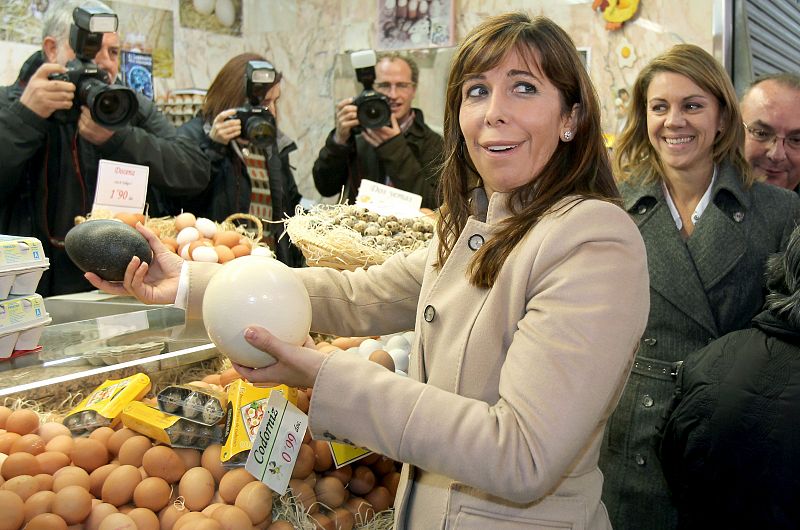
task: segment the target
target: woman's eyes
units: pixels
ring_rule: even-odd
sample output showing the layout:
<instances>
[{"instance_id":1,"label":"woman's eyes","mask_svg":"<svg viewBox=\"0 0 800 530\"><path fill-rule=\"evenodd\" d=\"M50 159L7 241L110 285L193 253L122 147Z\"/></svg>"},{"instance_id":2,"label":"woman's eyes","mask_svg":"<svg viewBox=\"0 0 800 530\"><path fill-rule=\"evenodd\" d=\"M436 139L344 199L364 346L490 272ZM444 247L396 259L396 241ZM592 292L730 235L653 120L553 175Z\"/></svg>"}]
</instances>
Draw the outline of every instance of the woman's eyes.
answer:
<instances>
[{"instance_id":1,"label":"woman's eyes","mask_svg":"<svg viewBox=\"0 0 800 530\"><path fill-rule=\"evenodd\" d=\"M526 82L518 82L513 85L513 93L532 94L537 93L537 89L533 84ZM480 84L467 88L466 95L469 98L479 97L487 95L489 91L485 85Z\"/></svg>"},{"instance_id":2,"label":"woman's eyes","mask_svg":"<svg viewBox=\"0 0 800 530\"><path fill-rule=\"evenodd\" d=\"M705 107L700 103L692 102L688 102L683 104L683 109L688 112L701 110ZM667 103L657 103L650 106L650 111L654 113L662 113L667 111L668 107Z\"/></svg>"},{"instance_id":3,"label":"woman's eyes","mask_svg":"<svg viewBox=\"0 0 800 530\"><path fill-rule=\"evenodd\" d=\"M471 98L478 97L489 93L483 85L474 85L474 86L467 88L466 95Z\"/></svg>"}]
</instances>

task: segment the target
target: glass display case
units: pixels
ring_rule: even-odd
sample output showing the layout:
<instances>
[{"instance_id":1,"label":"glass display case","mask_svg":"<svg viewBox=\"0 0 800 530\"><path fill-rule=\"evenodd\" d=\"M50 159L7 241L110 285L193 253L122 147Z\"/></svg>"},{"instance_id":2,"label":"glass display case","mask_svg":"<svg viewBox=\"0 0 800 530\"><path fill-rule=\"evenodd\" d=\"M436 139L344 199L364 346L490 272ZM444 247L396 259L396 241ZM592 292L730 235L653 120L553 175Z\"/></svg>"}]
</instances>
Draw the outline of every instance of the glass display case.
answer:
<instances>
[{"instance_id":1,"label":"glass display case","mask_svg":"<svg viewBox=\"0 0 800 530\"><path fill-rule=\"evenodd\" d=\"M171 306L145 306L129 298L111 297L97 293L95 299L89 294L75 298L57 297L45 299L45 308L53 318L53 323L45 327L40 340L41 349L0 363L0 398L10 397L51 404L68 400L73 396L87 393L107 379L117 379L141 372L152 376L174 373L175 377L197 363L218 358L218 352L208 338L201 320L185 320L185 311Z\"/></svg>"}]
</instances>

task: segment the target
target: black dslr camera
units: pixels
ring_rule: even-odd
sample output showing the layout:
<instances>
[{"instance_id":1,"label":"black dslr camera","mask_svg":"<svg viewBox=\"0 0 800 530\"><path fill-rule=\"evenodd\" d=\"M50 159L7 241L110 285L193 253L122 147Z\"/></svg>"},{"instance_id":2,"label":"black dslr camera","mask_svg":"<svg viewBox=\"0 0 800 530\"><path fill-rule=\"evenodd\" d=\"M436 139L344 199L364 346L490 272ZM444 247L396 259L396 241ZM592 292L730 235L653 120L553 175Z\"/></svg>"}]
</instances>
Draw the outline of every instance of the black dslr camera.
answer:
<instances>
[{"instance_id":1,"label":"black dslr camera","mask_svg":"<svg viewBox=\"0 0 800 530\"><path fill-rule=\"evenodd\" d=\"M360 126L372 129L380 128L386 126L391 127L391 109L389 105L389 99L384 95L377 92L372 89L376 76L375 70L376 56L374 50L366 50L351 53L351 64L355 70L357 79L363 85L363 91L354 99L353 103L357 108L357 115ZM353 134L358 133L359 129L354 127Z\"/></svg>"},{"instance_id":2,"label":"black dslr camera","mask_svg":"<svg viewBox=\"0 0 800 530\"><path fill-rule=\"evenodd\" d=\"M50 74L49 79L71 82L76 86L76 96L73 107L68 110L58 110L53 115L54 119L64 123L77 122L80 115L80 106L85 105L89 108L94 121L109 129L117 129L126 125L134 116L138 110L138 103L134 91L121 85L109 84L110 80L107 72L96 65L93 60L102 45L103 34L117 31L118 22L117 15L109 10L93 7L79 7L74 9L69 42L76 55L76 59L69 61L66 66L67 70L64 74Z\"/></svg>"},{"instance_id":3,"label":"black dslr camera","mask_svg":"<svg viewBox=\"0 0 800 530\"><path fill-rule=\"evenodd\" d=\"M236 109L236 113L228 119L240 119L242 126L241 138L248 140L255 146L262 148L274 143L277 132L275 119L269 109L260 105L267 93L275 81L276 73L272 64L266 61L249 61L246 66L245 79L245 89L248 101L244 106Z\"/></svg>"}]
</instances>

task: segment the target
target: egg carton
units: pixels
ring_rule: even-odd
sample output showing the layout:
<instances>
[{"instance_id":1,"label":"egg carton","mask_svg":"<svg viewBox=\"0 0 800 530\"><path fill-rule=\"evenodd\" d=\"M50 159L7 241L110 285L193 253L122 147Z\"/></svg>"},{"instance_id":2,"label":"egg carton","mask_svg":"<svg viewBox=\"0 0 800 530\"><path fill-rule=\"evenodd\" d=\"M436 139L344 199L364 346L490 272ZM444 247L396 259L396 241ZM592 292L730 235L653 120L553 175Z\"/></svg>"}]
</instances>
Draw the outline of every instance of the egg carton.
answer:
<instances>
[{"instance_id":1,"label":"egg carton","mask_svg":"<svg viewBox=\"0 0 800 530\"><path fill-rule=\"evenodd\" d=\"M165 348L165 342L149 342L125 345L109 346L102 347L82 353L82 355L90 364L97 366L112 365L158 354Z\"/></svg>"},{"instance_id":2,"label":"egg carton","mask_svg":"<svg viewBox=\"0 0 800 530\"><path fill-rule=\"evenodd\" d=\"M112 427L119 422L122 410L133 401L139 400L150 391L152 385L148 376L142 373L138 373L129 377L113 380L106 380L85 397L82 401L65 416L62 422L75 437L86 434L100 427Z\"/></svg>"},{"instance_id":3,"label":"egg carton","mask_svg":"<svg viewBox=\"0 0 800 530\"><path fill-rule=\"evenodd\" d=\"M37 238L0 235L0 299L4 299L10 295L23 295L34 294L42 275L49 267L49 259L45 257L41 242Z\"/></svg>"},{"instance_id":4,"label":"egg carton","mask_svg":"<svg viewBox=\"0 0 800 530\"><path fill-rule=\"evenodd\" d=\"M184 418L182 418L172 426L165 430L170 440L171 447L179 447L200 449L204 449L213 444L220 444L223 439L223 430L222 426L208 426L200 424Z\"/></svg>"},{"instance_id":5,"label":"egg carton","mask_svg":"<svg viewBox=\"0 0 800 530\"><path fill-rule=\"evenodd\" d=\"M157 396L158 408L164 412L183 417L209 426L213 426L225 418L225 407L227 403L227 397L224 393L188 384L170 386L163 389Z\"/></svg>"},{"instance_id":6,"label":"egg carton","mask_svg":"<svg viewBox=\"0 0 800 530\"><path fill-rule=\"evenodd\" d=\"M35 350L42 335L44 326L53 321L45 309L41 295L34 294L0 300L0 360L11 358L15 352Z\"/></svg>"},{"instance_id":7,"label":"egg carton","mask_svg":"<svg viewBox=\"0 0 800 530\"><path fill-rule=\"evenodd\" d=\"M100 427L111 427L114 418L108 418L93 410L85 410L78 413L71 414L64 419L63 423L70 431L73 435L77 436L89 433Z\"/></svg>"},{"instance_id":8,"label":"egg carton","mask_svg":"<svg viewBox=\"0 0 800 530\"><path fill-rule=\"evenodd\" d=\"M122 423L129 428L162 443L175 447L193 448L202 450L213 444L221 444L224 437L224 424L209 426L156 409L136 400L128 404L123 410L121 416Z\"/></svg>"}]
</instances>

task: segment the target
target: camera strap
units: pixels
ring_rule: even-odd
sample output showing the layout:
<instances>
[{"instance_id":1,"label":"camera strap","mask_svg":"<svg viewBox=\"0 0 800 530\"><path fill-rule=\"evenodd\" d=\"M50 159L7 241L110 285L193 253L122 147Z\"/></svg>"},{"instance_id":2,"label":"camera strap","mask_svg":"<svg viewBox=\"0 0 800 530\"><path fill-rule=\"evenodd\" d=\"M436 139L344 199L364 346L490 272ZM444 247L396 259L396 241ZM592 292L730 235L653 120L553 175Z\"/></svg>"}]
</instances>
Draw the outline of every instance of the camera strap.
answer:
<instances>
[{"instance_id":1,"label":"camera strap","mask_svg":"<svg viewBox=\"0 0 800 530\"><path fill-rule=\"evenodd\" d=\"M50 138L48 135L46 146L43 171L44 173L44 209L43 208L44 222L43 224L46 231L49 242L56 248L64 248L64 237L56 237L51 232L48 210L49 206L49 170L50 148ZM84 179L80 168L80 164L78 152L78 131L76 130L70 144L71 154L71 159L76 179L81 189L81 215L87 214L86 197L86 188Z\"/></svg>"}]
</instances>

